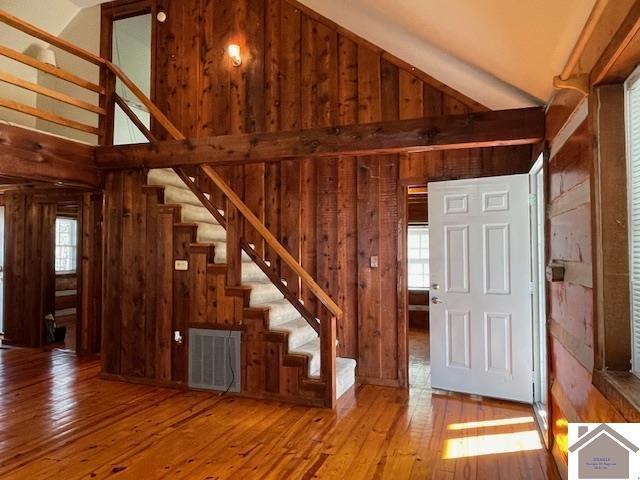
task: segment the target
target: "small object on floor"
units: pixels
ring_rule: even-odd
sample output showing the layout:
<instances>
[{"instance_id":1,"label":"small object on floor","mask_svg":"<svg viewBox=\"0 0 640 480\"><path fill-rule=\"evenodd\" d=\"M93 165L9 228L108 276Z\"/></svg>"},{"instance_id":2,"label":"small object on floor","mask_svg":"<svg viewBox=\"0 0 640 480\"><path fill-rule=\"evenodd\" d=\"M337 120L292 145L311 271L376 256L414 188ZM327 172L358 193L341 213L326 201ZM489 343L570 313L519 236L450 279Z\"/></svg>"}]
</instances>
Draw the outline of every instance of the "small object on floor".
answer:
<instances>
[{"instance_id":1,"label":"small object on floor","mask_svg":"<svg viewBox=\"0 0 640 480\"><path fill-rule=\"evenodd\" d=\"M44 319L45 323L46 341L47 344L54 343L55 341L55 320L53 314L47 314Z\"/></svg>"}]
</instances>

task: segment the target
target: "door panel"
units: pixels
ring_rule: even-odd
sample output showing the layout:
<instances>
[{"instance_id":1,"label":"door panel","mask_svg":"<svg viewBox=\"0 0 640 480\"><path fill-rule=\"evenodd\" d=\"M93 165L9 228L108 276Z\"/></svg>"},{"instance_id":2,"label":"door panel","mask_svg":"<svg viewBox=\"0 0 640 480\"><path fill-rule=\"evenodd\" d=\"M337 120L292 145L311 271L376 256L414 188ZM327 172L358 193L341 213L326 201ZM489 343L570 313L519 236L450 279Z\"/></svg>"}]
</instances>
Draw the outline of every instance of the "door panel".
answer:
<instances>
[{"instance_id":1,"label":"door panel","mask_svg":"<svg viewBox=\"0 0 640 480\"><path fill-rule=\"evenodd\" d=\"M532 402L532 340L530 274L529 180L527 174L502 177L430 183L428 187L429 197L431 296L430 316L431 322L432 386L438 388L526 402Z\"/></svg>"}]
</instances>

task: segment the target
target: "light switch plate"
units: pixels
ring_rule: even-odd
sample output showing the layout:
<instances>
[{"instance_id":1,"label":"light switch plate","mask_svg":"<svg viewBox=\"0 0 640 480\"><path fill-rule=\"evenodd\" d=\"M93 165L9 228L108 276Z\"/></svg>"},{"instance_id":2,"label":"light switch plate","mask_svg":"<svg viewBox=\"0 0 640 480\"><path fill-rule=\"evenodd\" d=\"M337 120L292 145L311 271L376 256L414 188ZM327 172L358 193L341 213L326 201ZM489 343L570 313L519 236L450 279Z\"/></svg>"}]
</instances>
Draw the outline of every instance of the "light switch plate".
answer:
<instances>
[{"instance_id":1,"label":"light switch plate","mask_svg":"<svg viewBox=\"0 0 640 480\"><path fill-rule=\"evenodd\" d=\"M378 256L371 256L370 259L370 267L373 268L378 268L379 261L378 260Z\"/></svg>"},{"instance_id":2,"label":"light switch plate","mask_svg":"<svg viewBox=\"0 0 640 480\"><path fill-rule=\"evenodd\" d=\"M187 271L188 269L188 261L186 260L176 260L175 263L175 270L178 271Z\"/></svg>"}]
</instances>

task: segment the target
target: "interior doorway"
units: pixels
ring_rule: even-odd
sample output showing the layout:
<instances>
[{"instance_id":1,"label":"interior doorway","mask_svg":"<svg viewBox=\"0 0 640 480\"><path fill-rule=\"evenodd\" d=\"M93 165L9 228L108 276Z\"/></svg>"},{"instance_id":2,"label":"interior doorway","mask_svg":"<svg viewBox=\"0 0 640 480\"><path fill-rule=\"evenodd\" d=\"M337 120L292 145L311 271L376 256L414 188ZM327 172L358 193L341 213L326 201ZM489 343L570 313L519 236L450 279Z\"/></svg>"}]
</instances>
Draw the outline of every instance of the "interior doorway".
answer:
<instances>
[{"instance_id":1,"label":"interior doorway","mask_svg":"<svg viewBox=\"0 0 640 480\"><path fill-rule=\"evenodd\" d=\"M151 98L151 85L152 77L151 73L152 23L152 17L149 13L114 20L112 26L112 62L120 67L148 98ZM113 143L117 145L137 143L148 143L147 139L123 110L120 105L116 105L114 115L114 134ZM116 93L129 110L135 114L147 130L151 130L151 120L149 111L127 87L118 79L116 83Z\"/></svg>"},{"instance_id":2,"label":"interior doorway","mask_svg":"<svg viewBox=\"0 0 640 480\"><path fill-rule=\"evenodd\" d=\"M534 341L534 411L545 440L548 436L549 401L548 380L548 364L546 300L546 286L545 271L546 257L545 234L545 181L544 158L541 153L530 172L530 190L531 194L530 209L532 239L531 246L533 299L532 304L532 310Z\"/></svg>"},{"instance_id":3,"label":"interior doorway","mask_svg":"<svg viewBox=\"0 0 640 480\"><path fill-rule=\"evenodd\" d=\"M3 337L4 333L4 260L5 216L5 207L0 205L0 337Z\"/></svg>"},{"instance_id":4,"label":"interior doorway","mask_svg":"<svg viewBox=\"0 0 640 480\"><path fill-rule=\"evenodd\" d=\"M409 337L409 383L412 388L428 388L430 384L429 312L429 246L428 197L426 184L408 187L406 208L407 216L406 254L407 262L407 286Z\"/></svg>"},{"instance_id":5,"label":"interior doorway","mask_svg":"<svg viewBox=\"0 0 640 480\"><path fill-rule=\"evenodd\" d=\"M54 266L55 272L55 303L53 340L52 345L58 348L75 352L77 348L77 339L79 332L78 324L79 316L79 302L78 289L79 277L78 273L79 257L79 227L80 203L76 201L59 202L56 206L55 233Z\"/></svg>"}]
</instances>

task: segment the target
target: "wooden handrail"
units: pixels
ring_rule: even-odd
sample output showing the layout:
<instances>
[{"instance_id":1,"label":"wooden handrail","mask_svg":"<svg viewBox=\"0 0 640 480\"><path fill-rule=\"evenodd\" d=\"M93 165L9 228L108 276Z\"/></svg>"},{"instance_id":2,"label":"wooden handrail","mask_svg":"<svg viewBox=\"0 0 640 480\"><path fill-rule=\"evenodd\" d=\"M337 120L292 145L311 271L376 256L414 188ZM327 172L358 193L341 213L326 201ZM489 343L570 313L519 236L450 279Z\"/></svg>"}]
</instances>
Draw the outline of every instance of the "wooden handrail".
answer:
<instances>
[{"instance_id":1,"label":"wooden handrail","mask_svg":"<svg viewBox=\"0 0 640 480\"><path fill-rule=\"evenodd\" d=\"M118 66L109 61L106 61L106 66L140 101L149 111L149 112L160 125L176 140L184 140L186 138L145 94L137 86Z\"/></svg>"},{"instance_id":2,"label":"wooden handrail","mask_svg":"<svg viewBox=\"0 0 640 480\"><path fill-rule=\"evenodd\" d=\"M83 88L90 90L99 94L104 94L104 88L98 85L46 63L42 62L27 55L2 45L0 45L0 55L4 56L13 60L19 62L48 74L52 75Z\"/></svg>"},{"instance_id":3,"label":"wooden handrail","mask_svg":"<svg viewBox=\"0 0 640 480\"><path fill-rule=\"evenodd\" d=\"M2 107L54 123L70 128L92 134L98 135L99 131L98 128L73 120L50 113L34 107L10 100L0 98L0 107Z\"/></svg>"},{"instance_id":4,"label":"wooden handrail","mask_svg":"<svg viewBox=\"0 0 640 480\"><path fill-rule=\"evenodd\" d=\"M216 185L242 215L265 240L268 244L301 279L309 289L331 313L335 318L341 318L343 313L340 308L322 288L315 281L309 274L253 213L234 191L227 184L221 176L211 167L203 165L201 169ZM141 102L148 108L150 113L175 140L185 140L186 138L158 108L127 76L119 67L106 60L106 65ZM135 121L131 115L136 116L130 111L125 111L135 123ZM148 135L142 130L143 134Z\"/></svg>"},{"instance_id":5,"label":"wooden handrail","mask_svg":"<svg viewBox=\"0 0 640 480\"><path fill-rule=\"evenodd\" d=\"M84 110L102 115L106 115L106 110L100 107L48 88L19 78L5 72L0 71L0 81L2 81L39 94L43 95L79 108Z\"/></svg>"},{"instance_id":6,"label":"wooden handrail","mask_svg":"<svg viewBox=\"0 0 640 480\"><path fill-rule=\"evenodd\" d=\"M336 405L336 357L337 321L343 314L342 310L253 213L250 209L215 170L207 165L200 165L199 169L211 180L227 199L227 213L236 212L243 216L273 250L292 270L327 309L332 314L321 323L311 314L260 256L255 251L246 240L238 236L236 240L239 245L317 333L320 337L320 363L321 381L324 385L324 403L326 407L334 409ZM149 110L154 119L177 141L187 139L126 75L119 67L107 61L106 66ZM181 168L174 168L176 173L220 224L229 232L233 219L223 217L213 203ZM155 138L123 100L114 92L114 100L147 138L151 143L155 143ZM238 233L236 224L234 232Z\"/></svg>"},{"instance_id":7,"label":"wooden handrail","mask_svg":"<svg viewBox=\"0 0 640 480\"><path fill-rule=\"evenodd\" d=\"M241 248L269 279L298 312L317 333L321 333L320 321L308 310L300 300L283 282L252 247L245 239L240 239L240 246ZM174 168L175 172L197 197L223 228L227 229L227 220L217 209L198 187L192 179L180 168Z\"/></svg>"},{"instance_id":8,"label":"wooden handrail","mask_svg":"<svg viewBox=\"0 0 640 480\"><path fill-rule=\"evenodd\" d=\"M202 165L200 168L216 185L231 202L234 206L253 227L274 251L286 264L294 273L300 277L303 282L309 289L331 313L335 318L341 318L343 314L341 309L322 288L315 281L311 276L253 213L249 208L214 169L207 165Z\"/></svg>"},{"instance_id":9,"label":"wooden handrail","mask_svg":"<svg viewBox=\"0 0 640 480\"><path fill-rule=\"evenodd\" d=\"M99 66L103 65L106 61L102 58L65 40L59 38L37 27L14 16L3 10L0 10L0 22L4 23L20 31L55 46L89 62L93 63Z\"/></svg>"}]
</instances>

